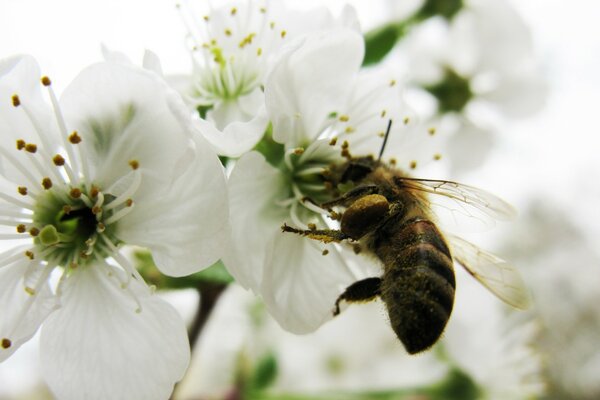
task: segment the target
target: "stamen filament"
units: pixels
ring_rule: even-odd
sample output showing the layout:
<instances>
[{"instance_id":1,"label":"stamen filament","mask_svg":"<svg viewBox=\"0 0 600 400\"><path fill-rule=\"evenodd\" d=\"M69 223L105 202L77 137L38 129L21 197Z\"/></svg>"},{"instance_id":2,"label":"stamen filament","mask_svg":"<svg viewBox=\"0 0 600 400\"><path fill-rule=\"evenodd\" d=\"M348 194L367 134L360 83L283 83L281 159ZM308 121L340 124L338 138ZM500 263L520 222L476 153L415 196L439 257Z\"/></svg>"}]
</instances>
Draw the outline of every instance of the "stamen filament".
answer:
<instances>
[{"instance_id":1,"label":"stamen filament","mask_svg":"<svg viewBox=\"0 0 600 400\"><path fill-rule=\"evenodd\" d=\"M128 206L123 208L116 212L104 221L104 224L107 225L107 226L116 222L128 214L132 211L134 207L134 203L130 206Z\"/></svg>"},{"instance_id":2,"label":"stamen filament","mask_svg":"<svg viewBox=\"0 0 600 400\"><path fill-rule=\"evenodd\" d=\"M71 144L69 141L69 135L63 115L56 95L51 85L45 87L47 87L49 95L54 111L56 119L63 141L63 145L67 152L69 159L74 171L69 168L64 168L67 174L71 183L75 184L79 184L79 176L73 172L79 170L76 157Z\"/></svg>"},{"instance_id":3,"label":"stamen filament","mask_svg":"<svg viewBox=\"0 0 600 400\"><path fill-rule=\"evenodd\" d=\"M9 203L13 203L12 204L25 209L32 210L32 212L34 208L33 205L29 204L29 203L16 198L8 194L0 192L0 199L2 199Z\"/></svg>"},{"instance_id":4,"label":"stamen filament","mask_svg":"<svg viewBox=\"0 0 600 400\"><path fill-rule=\"evenodd\" d=\"M14 333L19 327L20 324L22 323L41 290L42 286L46 283L51 272L56 267L56 263L50 263L44 268L33 289L32 293L23 305L19 312L17 317L12 325L12 329L7 337L12 337ZM39 261L32 261L29 263L28 270L35 264Z\"/></svg>"},{"instance_id":5,"label":"stamen filament","mask_svg":"<svg viewBox=\"0 0 600 400\"><path fill-rule=\"evenodd\" d=\"M31 185L31 188L29 188L29 191L36 191L37 194L39 184L38 180L30 173L29 169L24 167L4 146L0 146L0 154L4 157L21 173L28 179Z\"/></svg>"},{"instance_id":6,"label":"stamen filament","mask_svg":"<svg viewBox=\"0 0 600 400\"><path fill-rule=\"evenodd\" d=\"M134 179L131 185L122 193L112 201L103 208L107 211L110 210L126 202L133 196L139 187L141 182L141 173L139 170L135 170L131 172L133 173ZM110 194L112 187L105 191Z\"/></svg>"}]
</instances>

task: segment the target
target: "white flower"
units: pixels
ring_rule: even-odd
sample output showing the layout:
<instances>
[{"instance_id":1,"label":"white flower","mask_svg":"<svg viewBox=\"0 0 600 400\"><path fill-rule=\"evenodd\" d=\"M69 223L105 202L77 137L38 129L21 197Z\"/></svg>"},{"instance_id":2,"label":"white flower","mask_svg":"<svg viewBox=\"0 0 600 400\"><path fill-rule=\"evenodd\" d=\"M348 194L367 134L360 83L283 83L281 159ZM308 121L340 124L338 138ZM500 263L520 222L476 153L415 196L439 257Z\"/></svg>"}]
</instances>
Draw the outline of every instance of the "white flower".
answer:
<instances>
[{"instance_id":1,"label":"white flower","mask_svg":"<svg viewBox=\"0 0 600 400\"><path fill-rule=\"evenodd\" d=\"M354 272L341 252L342 246L325 244L280 231L284 222L303 229L313 225L326 229L331 222L313 202L320 204L330 198L322 174L333 163L342 163L348 149L361 155L376 154L381 147L383 134L390 118L397 122L391 135L396 143L408 138L402 124L405 110L393 81L387 78L359 74L364 48L362 37L352 30L342 28L308 36L290 45L269 77L265 87L266 105L273 128L274 147L281 143L281 157L268 159L257 152L247 153L239 159L229 179L230 203L233 225L232 249L224 258L225 264L240 284L261 294L270 312L285 329L299 334L312 331L331 318L333 306L338 295L366 271ZM410 153L410 148L401 148L398 154ZM424 130L421 137L428 139L431 135Z\"/></svg>"},{"instance_id":2,"label":"white flower","mask_svg":"<svg viewBox=\"0 0 600 400\"><path fill-rule=\"evenodd\" d=\"M543 107L547 91L547 84L536 60L530 32L518 14L506 1L473 0L465 3L464 7L449 21L441 17L432 18L414 27L385 62L400 64L407 73L407 79L418 93L424 91L434 99L433 110L428 110L430 114L452 114L459 125L454 131L457 144L448 150L454 167L468 169L481 163L491 148L493 130L489 128L505 118L522 118L537 112ZM476 132L484 136L475 140L469 148L470 154L477 154L478 161L460 153L464 143L471 140Z\"/></svg>"},{"instance_id":3,"label":"white flower","mask_svg":"<svg viewBox=\"0 0 600 400\"><path fill-rule=\"evenodd\" d=\"M444 335L443 341L450 363L455 365L469 376L476 384L480 392L480 398L490 400L513 399L527 399L536 398L544 393L545 387L542 376L543 356L533 348L540 325L528 315L514 313L507 316L506 307L502 304L469 275L461 269L456 269L458 291L455 300L455 310Z\"/></svg>"},{"instance_id":4,"label":"white flower","mask_svg":"<svg viewBox=\"0 0 600 400\"><path fill-rule=\"evenodd\" d=\"M42 325L41 354L44 374L53 392L61 399L167 399L175 382L182 378L189 360L189 347L184 325L174 308L155 296L119 249L126 244L149 247L161 271L174 277L189 274L218 260L228 234L224 176L219 161L202 139L194 136L186 108L177 95L151 72L113 63L96 64L84 70L57 100L48 77L41 78L36 61L25 55L0 61L0 130L3 140L0 146L0 201L0 239L15 241L13 247L0 255L0 360L6 359ZM53 271L63 272L54 292L47 280ZM41 86L46 86L53 107L43 101Z\"/></svg>"},{"instance_id":5,"label":"white flower","mask_svg":"<svg viewBox=\"0 0 600 400\"><path fill-rule=\"evenodd\" d=\"M173 79L174 85L179 87L193 106L206 113L206 118L211 124L201 122L206 137L220 154L237 157L253 148L262 136L267 126L268 120L265 114L263 86L267 75L275 62L282 47L291 40L306 33L324 30L336 26L359 26L354 11L348 6L339 18L335 19L327 8L323 7L308 11L289 10L281 1L258 1L248 0L234 2L212 9L201 19L197 13L183 10L182 16L188 30L192 48L194 71L191 77L178 77Z\"/></svg>"}]
</instances>

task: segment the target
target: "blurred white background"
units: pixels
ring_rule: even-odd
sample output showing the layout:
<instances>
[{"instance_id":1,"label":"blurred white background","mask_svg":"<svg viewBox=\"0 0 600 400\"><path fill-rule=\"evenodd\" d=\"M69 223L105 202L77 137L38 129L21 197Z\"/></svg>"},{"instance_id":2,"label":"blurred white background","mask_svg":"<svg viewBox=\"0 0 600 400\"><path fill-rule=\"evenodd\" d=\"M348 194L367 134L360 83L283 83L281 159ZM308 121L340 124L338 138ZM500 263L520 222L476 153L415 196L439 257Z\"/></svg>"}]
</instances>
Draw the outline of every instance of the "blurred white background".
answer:
<instances>
[{"instance_id":1,"label":"blurred white background","mask_svg":"<svg viewBox=\"0 0 600 400\"><path fill-rule=\"evenodd\" d=\"M579 246L564 243L560 238L551 243L560 254L552 260L565 260L564 269L574 268L580 262L591 263L578 274L600 274L600 210L600 131L598 122L600 99L600 2L589 0L512 0L513 4L531 29L539 58L550 87L546 108L532 117L502 126L495 151L483 167L460 177L461 181L488 189L508 200L521 210L525 210L532 201L548 211L539 218L562 216L569 227L559 224L547 229L576 231ZM59 93L82 68L101 59L100 43L129 55L133 61L139 62L145 48L158 53L166 73L186 73L190 68L189 56L184 43L184 29L172 1L116 0L95 1L87 0L0 0L0 57L27 52L37 58L44 73L51 77ZM35 340L25 346L12 358L0 365L0 399L35 399L32 388L40 384ZM385 2L355 0L364 29L368 29L383 21L386 15ZM543 242L546 231L527 226L532 220L525 215L516 225L503 226L502 233L518 232L533 241ZM295 0L296 5L304 7L326 3L339 11L345 2L339 0L319 1ZM500 248L505 240L500 238L492 247ZM535 255L527 255L535 265ZM539 274L525 272L529 277Z\"/></svg>"}]
</instances>

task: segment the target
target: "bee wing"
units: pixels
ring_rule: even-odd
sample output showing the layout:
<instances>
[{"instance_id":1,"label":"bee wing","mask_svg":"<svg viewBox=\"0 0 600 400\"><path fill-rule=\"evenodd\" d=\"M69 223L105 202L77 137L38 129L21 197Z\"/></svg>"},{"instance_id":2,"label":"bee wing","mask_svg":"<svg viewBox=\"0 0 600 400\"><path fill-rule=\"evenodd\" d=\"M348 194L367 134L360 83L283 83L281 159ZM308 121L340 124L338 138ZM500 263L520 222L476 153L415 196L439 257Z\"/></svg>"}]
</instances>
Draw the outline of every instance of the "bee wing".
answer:
<instances>
[{"instance_id":1,"label":"bee wing","mask_svg":"<svg viewBox=\"0 0 600 400\"><path fill-rule=\"evenodd\" d=\"M503 221L513 219L516 215L515 209L505 201L486 191L472 186L451 181L409 178L404 176L399 183L404 187L436 195L428 199L429 204L442 225L448 227L454 226L462 228L476 225L486 227L494 226L496 221Z\"/></svg>"},{"instance_id":2,"label":"bee wing","mask_svg":"<svg viewBox=\"0 0 600 400\"><path fill-rule=\"evenodd\" d=\"M452 235L446 235L452 248L451 252L454 260L465 268L469 274L481 283L496 296L508 304L516 308L525 309L529 307L530 301L528 292L524 283L518 271L510 264L498 257L481 249L475 245L459 237Z\"/></svg>"}]
</instances>

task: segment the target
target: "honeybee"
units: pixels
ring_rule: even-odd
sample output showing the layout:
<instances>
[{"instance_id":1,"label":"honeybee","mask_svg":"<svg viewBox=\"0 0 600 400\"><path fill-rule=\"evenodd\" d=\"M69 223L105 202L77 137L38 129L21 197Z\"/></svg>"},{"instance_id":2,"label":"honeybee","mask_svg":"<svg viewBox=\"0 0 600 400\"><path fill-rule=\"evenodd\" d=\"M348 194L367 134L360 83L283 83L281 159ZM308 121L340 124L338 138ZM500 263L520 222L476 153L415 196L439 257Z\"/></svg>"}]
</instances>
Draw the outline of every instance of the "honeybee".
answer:
<instances>
[{"instance_id":1,"label":"honeybee","mask_svg":"<svg viewBox=\"0 0 600 400\"><path fill-rule=\"evenodd\" d=\"M384 267L382 276L360 280L346 288L334 304L333 315L339 314L341 302L364 302L380 298L386 306L392 328L408 353L413 354L427 350L436 343L442 334L452 312L455 293L454 261L463 266L467 272L503 301L516 308L524 309L528 307L528 294L520 275L511 265L501 259L454 235L443 235L438 228L429 195L434 195L453 204L446 209L462 212L482 220L499 220L512 218L516 212L508 203L478 188L450 181L411 178L403 171L381 161L382 146L379 159L372 156L357 157L347 156L347 161L331 167L323 177L328 186L334 189L350 185L353 187L321 206L340 222L340 229L314 229L302 230L284 225L283 230L325 242L349 242L378 258ZM342 209L342 213L335 212L333 208Z\"/></svg>"}]
</instances>

